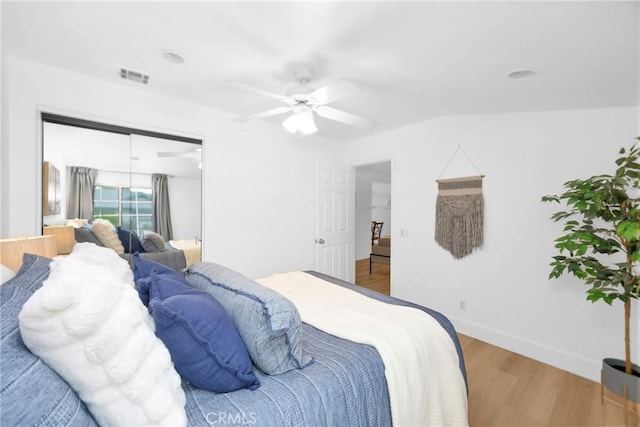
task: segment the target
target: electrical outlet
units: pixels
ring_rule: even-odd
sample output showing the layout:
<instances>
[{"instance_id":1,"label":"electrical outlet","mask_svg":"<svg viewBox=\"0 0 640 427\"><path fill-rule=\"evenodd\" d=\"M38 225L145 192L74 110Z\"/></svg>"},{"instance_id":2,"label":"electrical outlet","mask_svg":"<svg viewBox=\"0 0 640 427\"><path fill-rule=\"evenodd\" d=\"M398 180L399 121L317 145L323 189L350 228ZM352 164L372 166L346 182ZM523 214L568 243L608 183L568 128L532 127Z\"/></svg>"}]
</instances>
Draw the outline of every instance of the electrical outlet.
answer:
<instances>
[{"instance_id":1,"label":"electrical outlet","mask_svg":"<svg viewBox=\"0 0 640 427\"><path fill-rule=\"evenodd\" d=\"M464 311L466 311L467 307L467 303L466 300L461 300L463 299L459 300L459 310Z\"/></svg>"}]
</instances>

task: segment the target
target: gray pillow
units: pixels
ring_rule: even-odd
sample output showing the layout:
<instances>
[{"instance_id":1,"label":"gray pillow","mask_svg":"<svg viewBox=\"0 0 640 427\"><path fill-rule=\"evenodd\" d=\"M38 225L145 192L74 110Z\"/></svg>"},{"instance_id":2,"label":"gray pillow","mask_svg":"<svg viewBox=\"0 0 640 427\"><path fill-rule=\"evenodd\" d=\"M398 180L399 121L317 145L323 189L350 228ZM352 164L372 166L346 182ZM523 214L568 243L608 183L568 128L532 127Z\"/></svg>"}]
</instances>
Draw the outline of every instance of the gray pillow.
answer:
<instances>
[{"instance_id":1,"label":"gray pillow","mask_svg":"<svg viewBox=\"0 0 640 427\"><path fill-rule=\"evenodd\" d=\"M233 321L244 342L255 365L268 375L274 375L308 366L312 360L302 349L301 340L301 320L296 307L285 297L232 270L220 265L208 262L201 262L189 266L186 271L186 280L192 286L210 293L225 309Z\"/></svg>"},{"instance_id":2,"label":"gray pillow","mask_svg":"<svg viewBox=\"0 0 640 427\"><path fill-rule=\"evenodd\" d=\"M84 227L74 228L74 235L76 243L85 243L83 242L93 243L99 246L104 246L93 232L92 230Z\"/></svg>"},{"instance_id":3,"label":"gray pillow","mask_svg":"<svg viewBox=\"0 0 640 427\"><path fill-rule=\"evenodd\" d=\"M145 232L142 241L142 246L146 252L162 252L166 251L165 242L162 236L154 232Z\"/></svg>"}]
</instances>

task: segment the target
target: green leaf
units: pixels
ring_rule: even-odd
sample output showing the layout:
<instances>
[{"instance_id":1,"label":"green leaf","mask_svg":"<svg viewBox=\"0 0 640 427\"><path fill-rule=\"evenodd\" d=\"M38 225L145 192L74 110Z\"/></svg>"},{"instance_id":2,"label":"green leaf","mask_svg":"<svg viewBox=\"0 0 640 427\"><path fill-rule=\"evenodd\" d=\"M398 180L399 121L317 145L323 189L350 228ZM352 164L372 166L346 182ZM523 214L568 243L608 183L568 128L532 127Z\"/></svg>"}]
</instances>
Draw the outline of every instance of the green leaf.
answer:
<instances>
[{"instance_id":1,"label":"green leaf","mask_svg":"<svg viewBox=\"0 0 640 427\"><path fill-rule=\"evenodd\" d=\"M616 229L616 234L628 240L633 240L637 239L638 234L640 231L640 224L637 222L621 221L618 225Z\"/></svg>"},{"instance_id":2,"label":"green leaf","mask_svg":"<svg viewBox=\"0 0 640 427\"><path fill-rule=\"evenodd\" d=\"M587 252L588 248L588 246L586 245L582 245L577 249L576 254L577 256L581 256L585 254Z\"/></svg>"},{"instance_id":3,"label":"green leaf","mask_svg":"<svg viewBox=\"0 0 640 427\"><path fill-rule=\"evenodd\" d=\"M605 296L604 292L603 292L598 289L591 289L587 291L587 300L589 300L593 302L595 302L599 300Z\"/></svg>"},{"instance_id":4,"label":"green leaf","mask_svg":"<svg viewBox=\"0 0 640 427\"><path fill-rule=\"evenodd\" d=\"M624 260L640 263L640 200L629 199L628 188L640 188L640 144L635 143L629 151L621 148L620 157L616 162L615 175L605 174L595 175L586 179L572 179L563 184L564 192L556 195L543 196L542 201L563 204L565 209L552 214L551 219L557 222L563 221L563 234L556 238L553 244L559 254L552 257L550 279L570 274L582 280L587 287L587 299L593 302L601 300L610 305L617 299L624 301L631 299L640 299L640 277L631 275L629 265Z\"/></svg>"},{"instance_id":5,"label":"green leaf","mask_svg":"<svg viewBox=\"0 0 640 427\"><path fill-rule=\"evenodd\" d=\"M547 196L543 196L541 200L541 201L546 202L555 202L559 203L560 201L558 197L556 196L549 195Z\"/></svg>"}]
</instances>

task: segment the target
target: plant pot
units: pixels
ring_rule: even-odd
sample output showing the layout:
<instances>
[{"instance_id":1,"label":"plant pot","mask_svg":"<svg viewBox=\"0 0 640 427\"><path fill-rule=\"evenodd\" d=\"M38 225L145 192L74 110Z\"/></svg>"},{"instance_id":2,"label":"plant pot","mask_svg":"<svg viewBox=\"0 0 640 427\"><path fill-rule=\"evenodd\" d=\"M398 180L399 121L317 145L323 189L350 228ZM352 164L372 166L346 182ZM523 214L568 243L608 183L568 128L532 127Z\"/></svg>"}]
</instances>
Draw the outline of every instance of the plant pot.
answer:
<instances>
[{"instance_id":1,"label":"plant pot","mask_svg":"<svg viewBox=\"0 0 640 427\"><path fill-rule=\"evenodd\" d=\"M625 363L623 360L611 358L604 358L602 366L602 384L611 391L621 396L625 396L627 400L634 402L640 402L640 367L632 363L632 374L625 373Z\"/></svg>"},{"instance_id":2,"label":"plant pot","mask_svg":"<svg viewBox=\"0 0 640 427\"><path fill-rule=\"evenodd\" d=\"M624 361L617 359L607 358L603 360L601 375L601 400L604 405L604 417L605 425L610 426L635 426L640 427L640 405L639 401L640 379L640 367L632 363L632 374L627 374L624 369L625 365Z\"/></svg>"}]
</instances>

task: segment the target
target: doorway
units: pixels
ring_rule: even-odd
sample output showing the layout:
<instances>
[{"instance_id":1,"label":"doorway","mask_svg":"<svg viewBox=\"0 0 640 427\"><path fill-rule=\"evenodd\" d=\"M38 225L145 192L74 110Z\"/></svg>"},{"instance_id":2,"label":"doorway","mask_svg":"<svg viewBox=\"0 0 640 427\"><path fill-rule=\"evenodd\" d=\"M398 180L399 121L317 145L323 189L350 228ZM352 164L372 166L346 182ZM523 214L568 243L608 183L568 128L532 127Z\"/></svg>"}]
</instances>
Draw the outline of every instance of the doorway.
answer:
<instances>
[{"instance_id":1,"label":"doorway","mask_svg":"<svg viewBox=\"0 0 640 427\"><path fill-rule=\"evenodd\" d=\"M372 221L383 223L381 236L391 242L391 211L392 207L391 178L391 161L385 161L372 164L357 166L355 170L355 258L356 284L390 295L390 279L391 257L388 258L388 262L375 262L371 263L370 257L372 250L372 240L371 225Z\"/></svg>"}]
</instances>

